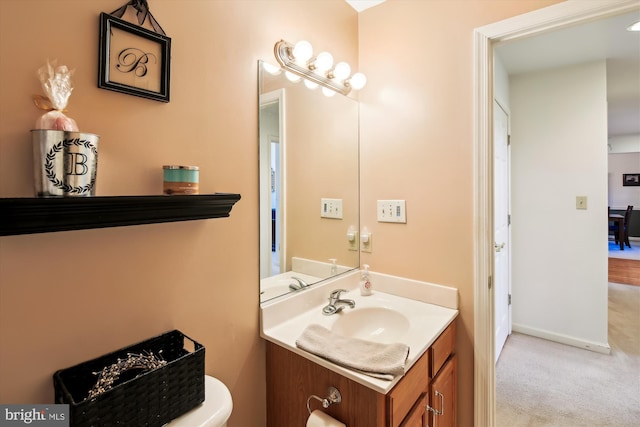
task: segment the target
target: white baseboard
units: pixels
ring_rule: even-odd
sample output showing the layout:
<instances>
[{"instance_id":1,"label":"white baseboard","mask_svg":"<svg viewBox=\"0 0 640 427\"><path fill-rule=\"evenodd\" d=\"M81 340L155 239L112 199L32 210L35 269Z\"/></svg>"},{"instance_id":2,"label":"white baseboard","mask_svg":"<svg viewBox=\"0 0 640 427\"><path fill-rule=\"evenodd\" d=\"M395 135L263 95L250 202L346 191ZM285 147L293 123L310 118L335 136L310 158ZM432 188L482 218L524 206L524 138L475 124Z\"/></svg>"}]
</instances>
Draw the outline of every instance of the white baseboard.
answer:
<instances>
[{"instance_id":1,"label":"white baseboard","mask_svg":"<svg viewBox=\"0 0 640 427\"><path fill-rule=\"evenodd\" d=\"M603 354L611 354L611 349L608 343L596 343L589 341L565 335L526 326L520 324L512 323L512 331L532 336L567 345L592 351Z\"/></svg>"},{"instance_id":2,"label":"white baseboard","mask_svg":"<svg viewBox=\"0 0 640 427\"><path fill-rule=\"evenodd\" d=\"M640 237L638 237L630 236L629 239L631 241L640 242ZM608 240L610 241L614 241L614 240L613 236L610 236Z\"/></svg>"}]
</instances>

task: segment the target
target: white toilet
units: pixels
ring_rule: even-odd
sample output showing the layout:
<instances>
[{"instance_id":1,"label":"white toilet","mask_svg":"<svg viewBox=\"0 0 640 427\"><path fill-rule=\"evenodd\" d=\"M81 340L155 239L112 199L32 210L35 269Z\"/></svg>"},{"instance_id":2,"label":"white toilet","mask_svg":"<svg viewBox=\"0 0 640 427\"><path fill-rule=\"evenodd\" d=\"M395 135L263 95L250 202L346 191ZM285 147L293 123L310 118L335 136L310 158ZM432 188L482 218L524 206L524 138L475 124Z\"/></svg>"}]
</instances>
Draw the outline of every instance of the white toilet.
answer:
<instances>
[{"instance_id":1,"label":"white toilet","mask_svg":"<svg viewBox=\"0 0 640 427\"><path fill-rule=\"evenodd\" d=\"M205 401L199 406L166 424L165 427L226 427L233 408L232 398L229 389L219 380L210 376L205 376L204 384L205 388Z\"/></svg>"}]
</instances>

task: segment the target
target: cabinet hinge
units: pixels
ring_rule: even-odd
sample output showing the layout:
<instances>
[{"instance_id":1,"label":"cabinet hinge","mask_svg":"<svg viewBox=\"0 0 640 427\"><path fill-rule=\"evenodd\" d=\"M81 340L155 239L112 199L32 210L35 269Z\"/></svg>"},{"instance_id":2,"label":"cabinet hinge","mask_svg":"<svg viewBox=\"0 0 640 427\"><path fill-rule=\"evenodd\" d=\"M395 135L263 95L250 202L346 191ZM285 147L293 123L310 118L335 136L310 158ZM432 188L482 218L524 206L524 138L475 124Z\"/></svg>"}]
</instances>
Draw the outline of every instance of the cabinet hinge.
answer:
<instances>
[{"instance_id":1,"label":"cabinet hinge","mask_svg":"<svg viewBox=\"0 0 640 427\"><path fill-rule=\"evenodd\" d=\"M492 276L489 276L488 279L488 288L491 289L492 287Z\"/></svg>"},{"instance_id":2,"label":"cabinet hinge","mask_svg":"<svg viewBox=\"0 0 640 427\"><path fill-rule=\"evenodd\" d=\"M511 305L512 301L512 295L510 294L508 294L508 305Z\"/></svg>"},{"instance_id":3,"label":"cabinet hinge","mask_svg":"<svg viewBox=\"0 0 640 427\"><path fill-rule=\"evenodd\" d=\"M511 225L511 214L508 214L508 225Z\"/></svg>"},{"instance_id":4,"label":"cabinet hinge","mask_svg":"<svg viewBox=\"0 0 640 427\"><path fill-rule=\"evenodd\" d=\"M511 143L511 135L507 135L507 145L510 145Z\"/></svg>"}]
</instances>

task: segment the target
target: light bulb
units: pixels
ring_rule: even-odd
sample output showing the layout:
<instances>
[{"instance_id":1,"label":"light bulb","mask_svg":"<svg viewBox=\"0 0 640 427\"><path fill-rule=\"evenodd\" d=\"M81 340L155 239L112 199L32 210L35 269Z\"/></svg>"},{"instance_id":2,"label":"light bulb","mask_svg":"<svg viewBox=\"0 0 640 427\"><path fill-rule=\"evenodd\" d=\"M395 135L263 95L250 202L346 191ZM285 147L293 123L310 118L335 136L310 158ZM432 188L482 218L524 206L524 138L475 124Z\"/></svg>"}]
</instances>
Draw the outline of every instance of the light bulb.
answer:
<instances>
[{"instance_id":1,"label":"light bulb","mask_svg":"<svg viewBox=\"0 0 640 427\"><path fill-rule=\"evenodd\" d=\"M264 70L273 75L278 75L283 70L278 66L274 65L267 62L263 62L263 66Z\"/></svg>"},{"instance_id":2,"label":"light bulb","mask_svg":"<svg viewBox=\"0 0 640 427\"><path fill-rule=\"evenodd\" d=\"M305 86L310 89L313 90L317 88L318 86L318 84L307 79L305 79L304 82Z\"/></svg>"},{"instance_id":3,"label":"light bulb","mask_svg":"<svg viewBox=\"0 0 640 427\"><path fill-rule=\"evenodd\" d=\"M631 31L636 32L640 31L640 21L638 21L627 28L628 31Z\"/></svg>"},{"instance_id":4,"label":"light bulb","mask_svg":"<svg viewBox=\"0 0 640 427\"><path fill-rule=\"evenodd\" d=\"M318 72L324 72L330 69L333 65L333 58L331 54L327 52L321 52L316 58L314 62L315 67Z\"/></svg>"},{"instance_id":5,"label":"light bulb","mask_svg":"<svg viewBox=\"0 0 640 427\"><path fill-rule=\"evenodd\" d=\"M294 57L295 62L299 64L306 64L308 60L312 57L313 53L313 49L311 45L308 41L298 41L294 47L292 52Z\"/></svg>"},{"instance_id":6,"label":"light bulb","mask_svg":"<svg viewBox=\"0 0 640 427\"><path fill-rule=\"evenodd\" d=\"M351 71L351 69L349 65L345 62L339 62L335 67L333 71L333 74L335 79L340 81L344 81L350 75Z\"/></svg>"},{"instance_id":7,"label":"light bulb","mask_svg":"<svg viewBox=\"0 0 640 427\"><path fill-rule=\"evenodd\" d=\"M363 88L365 86L366 82L366 78L364 74L360 73L356 73L350 78L349 82L351 86L354 90L359 90Z\"/></svg>"},{"instance_id":8,"label":"light bulb","mask_svg":"<svg viewBox=\"0 0 640 427\"><path fill-rule=\"evenodd\" d=\"M323 87L322 90L322 92L325 96L330 97L334 96L336 93L335 91L326 87Z\"/></svg>"},{"instance_id":9,"label":"light bulb","mask_svg":"<svg viewBox=\"0 0 640 427\"><path fill-rule=\"evenodd\" d=\"M286 71L285 74L286 77L289 81L294 82L298 82L301 78L301 77L288 71Z\"/></svg>"}]
</instances>

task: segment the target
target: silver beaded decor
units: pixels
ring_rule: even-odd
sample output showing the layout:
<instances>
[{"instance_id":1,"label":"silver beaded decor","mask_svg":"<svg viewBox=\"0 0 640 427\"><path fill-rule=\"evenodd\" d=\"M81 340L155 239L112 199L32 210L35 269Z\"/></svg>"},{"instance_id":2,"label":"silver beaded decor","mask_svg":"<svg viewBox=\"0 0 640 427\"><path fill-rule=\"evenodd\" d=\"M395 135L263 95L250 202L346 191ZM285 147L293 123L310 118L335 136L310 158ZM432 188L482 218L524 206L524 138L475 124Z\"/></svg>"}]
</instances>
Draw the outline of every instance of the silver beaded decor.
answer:
<instances>
[{"instance_id":1,"label":"silver beaded decor","mask_svg":"<svg viewBox=\"0 0 640 427\"><path fill-rule=\"evenodd\" d=\"M89 392L88 399L94 398L100 394L110 390L123 372L133 369L153 370L161 367L167 364L167 361L151 353L147 354L136 354L128 353L126 359L122 359L118 358L116 363L102 369L101 371L92 373L99 376L98 380Z\"/></svg>"}]
</instances>

